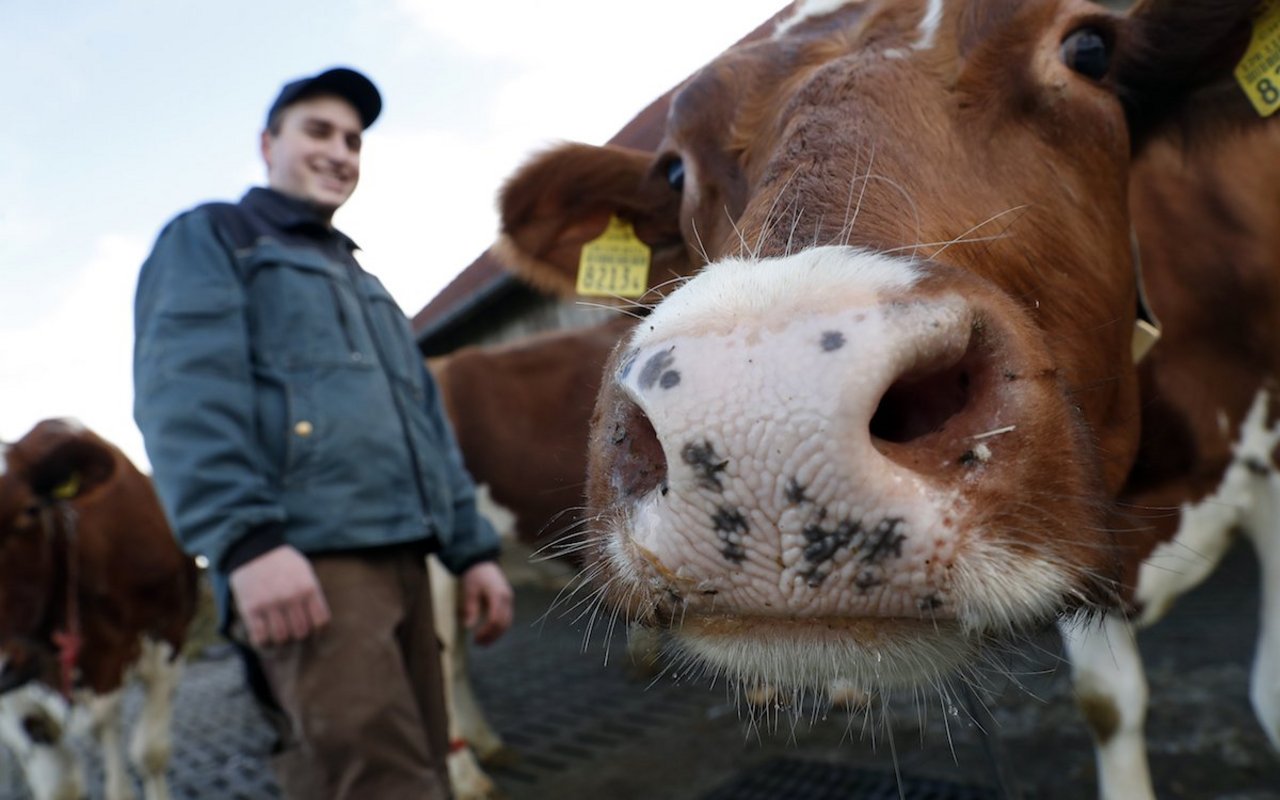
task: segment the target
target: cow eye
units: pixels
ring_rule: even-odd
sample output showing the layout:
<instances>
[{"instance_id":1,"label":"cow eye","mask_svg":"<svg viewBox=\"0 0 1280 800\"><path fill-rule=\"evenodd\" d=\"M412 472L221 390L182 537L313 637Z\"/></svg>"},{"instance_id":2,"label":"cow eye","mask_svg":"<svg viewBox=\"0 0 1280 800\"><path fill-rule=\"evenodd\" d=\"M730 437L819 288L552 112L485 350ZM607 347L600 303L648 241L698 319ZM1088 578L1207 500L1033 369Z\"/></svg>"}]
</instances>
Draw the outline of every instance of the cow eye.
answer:
<instances>
[{"instance_id":1,"label":"cow eye","mask_svg":"<svg viewBox=\"0 0 1280 800\"><path fill-rule=\"evenodd\" d=\"M1110 64L1109 44L1105 36L1096 28L1081 28L1068 36L1062 43L1061 52L1064 63L1073 70L1095 80L1100 80L1107 74Z\"/></svg>"},{"instance_id":2,"label":"cow eye","mask_svg":"<svg viewBox=\"0 0 1280 800\"><path fill-rule=\"evenodd\" d=\"M683 191L685 179L685 168L683 160L677 157L672 159L667 163L665 172L668 183L671 188L678 192Z\"/></svg>"}]
</instances>

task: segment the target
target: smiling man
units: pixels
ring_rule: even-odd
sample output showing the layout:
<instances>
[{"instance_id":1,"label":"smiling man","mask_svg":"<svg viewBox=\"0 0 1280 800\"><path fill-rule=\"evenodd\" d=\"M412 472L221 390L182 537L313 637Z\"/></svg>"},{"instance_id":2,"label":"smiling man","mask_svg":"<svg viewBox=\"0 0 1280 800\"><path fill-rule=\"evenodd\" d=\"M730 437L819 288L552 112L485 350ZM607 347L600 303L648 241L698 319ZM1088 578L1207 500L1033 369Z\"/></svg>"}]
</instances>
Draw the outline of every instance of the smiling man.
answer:
<instances>
[{"instance_id":1,"label":"smiling man","mask_svg":"<svg viewBox=\"0 0 1280 800\"><path fill-rule=\"evenodd\" d=\"M135 304L135 419L142 430L158 489L177 536L189 552L207 557L214 579L225 631L251 649L280 708L281 751L275 765L287 798L447 797L447 738L440 664L424 556L432 551L462 579L467 620L481 644L495 639L511 624L512 592L496 563L498 537L476 512L473 488L406 319L380 282L357 264L354 242L332 226L332 217L358 185L363 132L379 115L382 100L374 84L355 70L338 68L286 84L271 107L261 142L269 186L251 189L237 204L209 203L181 215L167 225L141 271Z\"/></svg>"}]
</instances>

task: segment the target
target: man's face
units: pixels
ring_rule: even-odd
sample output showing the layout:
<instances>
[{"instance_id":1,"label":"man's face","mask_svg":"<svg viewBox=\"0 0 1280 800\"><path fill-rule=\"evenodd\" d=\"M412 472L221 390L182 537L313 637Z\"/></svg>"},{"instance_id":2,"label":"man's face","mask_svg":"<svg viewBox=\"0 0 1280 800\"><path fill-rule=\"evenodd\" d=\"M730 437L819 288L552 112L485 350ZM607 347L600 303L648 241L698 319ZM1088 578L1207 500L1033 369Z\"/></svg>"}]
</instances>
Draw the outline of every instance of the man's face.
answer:
<instances>
[{"instance_id":1,"label":"man's face","mask_svg":"<svg viewBox=\"0 0 1280 800\"><path fill-rule=\"evenodd\" d=\"M358 182L360 153L362 141L362 126L356 109L343 99L331 96L318 96L294 102L283 110L277 135L265 130L262 136L262 153L267 166L268 186L287 195L308 201L330 216L351 196Z\"/></svg>"}]
</instances>

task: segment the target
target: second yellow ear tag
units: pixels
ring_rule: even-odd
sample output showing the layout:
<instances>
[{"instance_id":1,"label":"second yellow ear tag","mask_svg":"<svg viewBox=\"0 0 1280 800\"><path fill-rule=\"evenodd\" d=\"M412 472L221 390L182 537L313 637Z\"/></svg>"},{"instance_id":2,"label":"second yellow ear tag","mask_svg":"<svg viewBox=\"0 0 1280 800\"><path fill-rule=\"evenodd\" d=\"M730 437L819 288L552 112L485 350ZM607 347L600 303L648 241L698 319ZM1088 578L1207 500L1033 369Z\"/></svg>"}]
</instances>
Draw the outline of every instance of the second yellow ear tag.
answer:
<instances>
[{"instance_id":1,"label":"second yellow ear tag","mask_svg":"<svg viewBox=\"0 0 1280 800\"><path fill-rule=\"evenodd\" d=\"M600 236L583 246L580 258L576 289L579 294L586 296L604 296L638 298L647 291L651 249L636 236L632 224L613 216Z\"/></svg>"},{"instance_id":2,"label":"second yellow ear tag","mask_svg":"<svg viewBox=\"0 0 1280 800\"><path fill-rule=\"evenodd\" d=\"M63 483L53 488L50 494L54 500L68 500L72 499L78 495L81 487L81 480L78 472L73 472Z\"/></svg>"},{"instance_id":3,"label":"second yellow ear tag","mask_svg":"<svg viewBox=\"0 0 1280 800\"><path fill-rule=\"evenodd\" d=\"M1280 2L1270 0L1254 22L1252 37L1249 46L1234 72L1236 78L1259 114L1266 118L1280 108Z\"/></svg>"}]
</instances>

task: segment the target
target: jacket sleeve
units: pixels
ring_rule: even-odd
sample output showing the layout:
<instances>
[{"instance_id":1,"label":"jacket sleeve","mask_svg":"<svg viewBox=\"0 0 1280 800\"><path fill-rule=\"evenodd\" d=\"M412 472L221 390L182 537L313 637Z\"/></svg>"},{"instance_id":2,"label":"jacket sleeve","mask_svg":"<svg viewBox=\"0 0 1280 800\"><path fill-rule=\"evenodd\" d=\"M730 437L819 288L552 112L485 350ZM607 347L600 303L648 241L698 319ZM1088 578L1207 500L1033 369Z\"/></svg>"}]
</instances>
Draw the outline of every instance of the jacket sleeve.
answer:
<instances>
[{"instance_id":1,"label":"jacket sleeve","mask_svg":"<svg viewBox=\"0 0 1280 800\"><path fill-rule=\"evenodd\" d=\"M209 214L198 209L177 217L163 230L141 270L135 300L134 417L143 435L158 491L179 540L189 553L204 555L214 567L228 572L227 555L234 549L240 554L239 563L282 542L285 513L272 484L255 432L255 405L245 295L231 249L216 233Z\"/></svg>"},{"instance_id":2,"label":"jacket sleeve","mask_svg":"<svg viewBox=\"0 0 1280 800\"><path fill-rule=\"evenodd\" d=\"M450 424L443 411L443 406L436 383L423 363L421 368L425 391L425 412L436 430L450 484L449 488L453 504L453 531L438 556L446 568L456 575L460 575L470 567L483 561L496 560L500 552L499 538L491 523L478 512L475 485L465 466Z\"/></svg>"}]
</instances>

